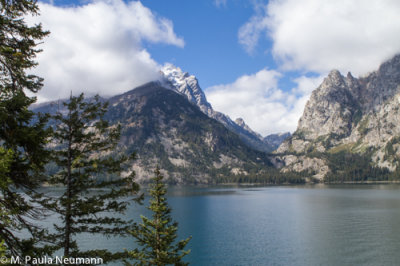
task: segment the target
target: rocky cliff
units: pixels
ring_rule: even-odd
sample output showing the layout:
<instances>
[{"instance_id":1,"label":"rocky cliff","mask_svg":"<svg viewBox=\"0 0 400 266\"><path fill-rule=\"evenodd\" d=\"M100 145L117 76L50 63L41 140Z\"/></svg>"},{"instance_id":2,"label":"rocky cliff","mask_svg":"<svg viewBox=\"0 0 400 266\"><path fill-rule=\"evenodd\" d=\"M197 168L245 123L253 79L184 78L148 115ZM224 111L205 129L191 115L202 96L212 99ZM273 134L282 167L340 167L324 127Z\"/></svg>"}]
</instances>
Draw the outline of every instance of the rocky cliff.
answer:
<instances>
[{"instance_id":1,"label":"rocky cliff","mask_svg":"<svg viewBox=\"0 0 400 266\"><path fill-rule=\"evenodd\" d=\"M277 151L279 157L284 163L283 171L293 170L298 171L308 171L320 180L332 171L329 158L340 152L356 154L370 159L370 164L374 167L394 171L399 167L400 144L400 54L380 66L378 70L360 78L355 78L349 72L345 77L337 70L331 71L318 88L314 91L305 107L304 112L298 123L297 129L292 136L282 143Z\"/></svg>"},{"instance_id":2,"label":"rocky cliff","mask_svg":"<svg viewBox=\"0 0 400 266\"><path fill-rule=\"evenodd\" d=\"M198 106L203 113L221 123L231 131L238 135L247 145L254 149L265 152L270 152L276 148L263 140L263 137L259 134L255 132L240 118L233 122L230 117L222 113L215 111L207 100L205 95L199 84L198 80L195 76L183 71L178 67L168 64L161 69L161 71L163 78L163 85L182 94L192 103Z\"/></svg>"},{"instance_id":3,"label":"rocky cliff","mask_svg":"<svg viewBox=\"0 0 400 266\"><path fill-rule=\"evenodd\" d=\"M264 137L263 141L270 145L275 151L286 139L288 139L291 135L291 133L289 132L284 132L286 133L271 134L265 137Z\"/></svg>"}]
</instances>

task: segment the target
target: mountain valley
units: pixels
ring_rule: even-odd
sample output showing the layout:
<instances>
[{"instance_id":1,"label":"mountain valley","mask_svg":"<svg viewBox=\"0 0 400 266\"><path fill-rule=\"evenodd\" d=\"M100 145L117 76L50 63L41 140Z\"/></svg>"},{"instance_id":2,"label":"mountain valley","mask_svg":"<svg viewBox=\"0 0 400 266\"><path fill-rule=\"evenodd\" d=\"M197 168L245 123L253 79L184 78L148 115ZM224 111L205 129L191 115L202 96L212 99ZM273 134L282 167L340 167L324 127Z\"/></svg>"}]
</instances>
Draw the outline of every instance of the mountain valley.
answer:
<instances>
[{"instance_id":1,"label":"mountain valley","mask_svg":"<svg viewBox=\"0 0 400 266\"><path fill-rule=\"evenodd\" d=\"M170 182L177 183L258 182L264 183L299 182L305 178L309 181L322 182L382 180L396 179L399 171L400 143L400 54L381 65L378 70L360 78L354 78L349 72L346 77L336 70L331 71L318 88L314 90L298 123L297 129L292 135L288 132L264 137L253 131L240 117L233 121L226 115L214 110L208 101L195 76L191 75L172 65L165 65L160 74L160 80L148 83L125 93L108 99L109 109L105 118L113 124L120 124L122 128L120 151L128 154L137 152L137 159L131 169L136 172L139 181L144 182L150 178L155 167L159 165ZM54 113L61 107L59 102L37 105L34 111Z\"/></svg>"}]
</instances>

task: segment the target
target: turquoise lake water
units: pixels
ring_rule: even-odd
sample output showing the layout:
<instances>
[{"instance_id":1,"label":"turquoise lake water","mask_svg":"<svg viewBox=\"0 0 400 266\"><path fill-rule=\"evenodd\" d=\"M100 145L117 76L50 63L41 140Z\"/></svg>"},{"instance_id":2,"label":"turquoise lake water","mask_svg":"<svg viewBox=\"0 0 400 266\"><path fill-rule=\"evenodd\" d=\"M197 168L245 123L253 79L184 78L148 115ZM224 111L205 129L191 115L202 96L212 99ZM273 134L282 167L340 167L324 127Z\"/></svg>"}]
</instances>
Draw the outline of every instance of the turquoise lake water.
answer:
<instances>
[{"instance_id":1,"label":"turquoise lake water","mask_svg":"<svg viewBox=\"0 0 400 266\"><path fill-rule=\"evenodd\" d=\"M179 240L192 235L188 248L193 251L185 259L193 265L400 265L400 185L353 185L339 186L317 185L313 186L250 187L169 187L168 201L173 210L172 215L179 223ZM108 238L87 235L79 237L80 247L107 248L114 250L131 249L135 246L133 238ZM132 205L126 216L136 219L140 213L147 214L143 206Z\"/></svg>"}]
</instances>

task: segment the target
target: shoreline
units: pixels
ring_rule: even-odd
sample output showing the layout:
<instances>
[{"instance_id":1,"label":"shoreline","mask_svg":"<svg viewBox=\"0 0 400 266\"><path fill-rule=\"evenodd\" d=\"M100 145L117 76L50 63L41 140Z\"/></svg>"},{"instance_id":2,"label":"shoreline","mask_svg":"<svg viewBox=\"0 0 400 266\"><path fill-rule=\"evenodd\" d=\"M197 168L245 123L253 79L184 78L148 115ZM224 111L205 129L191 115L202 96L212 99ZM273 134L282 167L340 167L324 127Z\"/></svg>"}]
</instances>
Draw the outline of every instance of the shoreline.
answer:
<instances>
[{"instance_id":1,"label":"shoreline","mask_svg":"<svg viewBox=\"0 0 400 266\"><path fill-rule=\"evenodd\" d=\"M244 186L252 187L250 186L298 186L321 185L370 185L377 184L375 185L396 184L400 184L400 180L395 180L393 181L355 181L333 182L316 182L294 183L283 183L279 184L271 183L221 183L187 184L166 184L169 186L173 186L178 187L183 186L202 187L235 186L239 187ZM55 187L59 188L63 188L63 186L57 185L50 185L47 183L39 185L42 188ZM149 183L144 183L139 185L142 187L147 187Z\"/></svg>"}]
</instances>

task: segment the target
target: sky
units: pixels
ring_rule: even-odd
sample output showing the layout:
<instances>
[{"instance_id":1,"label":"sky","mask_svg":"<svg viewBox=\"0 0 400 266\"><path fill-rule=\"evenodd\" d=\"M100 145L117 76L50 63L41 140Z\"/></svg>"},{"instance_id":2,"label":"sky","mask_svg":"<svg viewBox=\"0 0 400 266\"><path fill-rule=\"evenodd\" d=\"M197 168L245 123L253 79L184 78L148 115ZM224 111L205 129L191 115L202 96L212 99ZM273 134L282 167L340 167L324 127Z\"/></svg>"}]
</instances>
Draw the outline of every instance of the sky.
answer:
<instances>
[{"instance_id":1,"label":"sky","mask_svg":"<svg viewBox=\"0 0 400 266\"><path fill-rule=\"evenodd\" d=\"M26 18L29 23L42 23L51 33L40 46L44 51L37 56L39 66L32 71L44 78L44 88L37 94L39 102L67 98L71 91L75 94L83 92L89 95L97 93L105 97L120 94L159 77L159 70L165 63L171 63L196 76L213 108L230 116L234 120L240 116L254 130L263 135L294 130L312 91L319 85L330 70L337 69L346 75L349 70L356 77L365 75L378 68L379 64L400 52L400 0L269 0L204 0L198 1L176 0L144 0L140 1L106 0L43 0L39 2L41 16Z\"/></svg>"}]
</instances>

